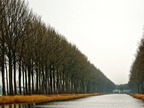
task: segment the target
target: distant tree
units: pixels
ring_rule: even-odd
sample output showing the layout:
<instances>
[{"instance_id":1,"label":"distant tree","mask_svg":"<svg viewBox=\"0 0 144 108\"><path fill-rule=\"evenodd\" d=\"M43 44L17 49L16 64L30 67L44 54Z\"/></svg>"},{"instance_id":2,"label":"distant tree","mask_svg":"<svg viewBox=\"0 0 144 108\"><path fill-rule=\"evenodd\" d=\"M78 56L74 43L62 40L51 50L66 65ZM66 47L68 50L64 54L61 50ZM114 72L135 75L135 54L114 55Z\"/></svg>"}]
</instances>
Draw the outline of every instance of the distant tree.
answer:
<instances>
[{"instance_id":1,"label":"distant tree","mask_svg":"<svg viewBox=\"0 0 144 108\"><path fill-rule=\"evenodd\" d=\"M143 65L144 59L144 38L142 38L138 49L137 52L137 54L135 60L132 65L131 68L130 79L129 84L133 84L137 85L137 91L139 93L144 93L143 90L144 92L144 63ZM132 86L135 87L136 87L136 86Z\"/></svg>"}]
</instances>

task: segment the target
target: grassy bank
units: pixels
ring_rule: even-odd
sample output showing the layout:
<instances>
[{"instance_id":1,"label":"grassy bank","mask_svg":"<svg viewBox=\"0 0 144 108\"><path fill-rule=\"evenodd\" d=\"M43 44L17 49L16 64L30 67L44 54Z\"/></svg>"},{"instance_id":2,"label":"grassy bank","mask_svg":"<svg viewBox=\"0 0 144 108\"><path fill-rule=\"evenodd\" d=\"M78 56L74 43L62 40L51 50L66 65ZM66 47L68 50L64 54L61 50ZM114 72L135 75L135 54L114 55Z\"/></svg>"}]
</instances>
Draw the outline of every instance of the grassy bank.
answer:
<instances>
[{"instance_id":1,"label":"grassy bank","mask_svg":"<svg viewBox=\"0 0 144 108\"><path fill-rule=\"evenodd\" d=\"M89 96L93 96L102 95L101 93L97 93L95 94L62 94L46 95L22 95L6 96L1 96L0 99L0 104L7 104L22 103L37 103L44 102L55 101L66 100L80 98Z\"/></svg>"},{"instance_id":2,"label":"grassy bank","mask_svg":"<svg viewBox=\"0 0 144 108\"><path fill-rule=\"evenodd\" d=\"M128 94L131 96L138 99L144 100L144 94Z\"/></svg>"}]
</instances>

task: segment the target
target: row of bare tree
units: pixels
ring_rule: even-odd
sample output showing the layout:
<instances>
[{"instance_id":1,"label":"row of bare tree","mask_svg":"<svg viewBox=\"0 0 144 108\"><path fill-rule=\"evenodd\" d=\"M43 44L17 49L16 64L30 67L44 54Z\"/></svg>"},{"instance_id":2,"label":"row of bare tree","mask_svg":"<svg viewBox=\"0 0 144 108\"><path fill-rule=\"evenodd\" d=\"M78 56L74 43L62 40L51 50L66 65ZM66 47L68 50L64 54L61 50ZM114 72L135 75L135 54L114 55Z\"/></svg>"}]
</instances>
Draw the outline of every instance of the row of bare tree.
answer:
<instances>
[{"instance_id":1,"label":"row of bare tree","mask_svg":"<svg viewBox=\"0 0 144 108\"><path fill-rule=\"evenodd\" d=\"M134 93L135 92L140 93L144 93L144 37L142 38L137 51L136 57L131 67L130 76L129 84L131 87Z\"/></svg>"},{"instance_id":2,"label":"row of bare tree","mask_svg":"<svg viewBox=\"0 0 144 108\"><path fill-rule=\"evenodd\" d=\"M46 94L69 93L82 93L105 92L111 92L115 85L98 69L86 59L88 58L80 52L75 45L70 44L64 37L56 32L52 27L45 25L41 20L41 18L28 9L27 5L24 1L20 0L0 0L0 67L2 86L3 95L28 94Z\"/></svg>"}]
</instances>

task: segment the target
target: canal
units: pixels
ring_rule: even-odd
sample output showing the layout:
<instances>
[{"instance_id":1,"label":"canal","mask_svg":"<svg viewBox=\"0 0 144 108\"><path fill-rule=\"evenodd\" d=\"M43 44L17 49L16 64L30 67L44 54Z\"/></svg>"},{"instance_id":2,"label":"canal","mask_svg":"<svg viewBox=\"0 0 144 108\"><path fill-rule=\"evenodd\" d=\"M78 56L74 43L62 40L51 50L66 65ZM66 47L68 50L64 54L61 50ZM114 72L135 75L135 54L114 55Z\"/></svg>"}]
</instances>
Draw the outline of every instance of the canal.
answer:
<instances>
[{"instance_id":1,"label":"canal","mask_svg":"<svg viewBox=\"0 0 144 108\"><path fill-rule=\"evenodd\" d=\"M7 107L0 107L1 108L144 108L144 102L141 100L136 99L126 94L109 94L109 95L93 96L79 99L75 99L67 101L63 101L51 102L44 103L33 105L16 105L16 106L14 105L10 107L6 106Z\"/></svg>"}]
</instances>

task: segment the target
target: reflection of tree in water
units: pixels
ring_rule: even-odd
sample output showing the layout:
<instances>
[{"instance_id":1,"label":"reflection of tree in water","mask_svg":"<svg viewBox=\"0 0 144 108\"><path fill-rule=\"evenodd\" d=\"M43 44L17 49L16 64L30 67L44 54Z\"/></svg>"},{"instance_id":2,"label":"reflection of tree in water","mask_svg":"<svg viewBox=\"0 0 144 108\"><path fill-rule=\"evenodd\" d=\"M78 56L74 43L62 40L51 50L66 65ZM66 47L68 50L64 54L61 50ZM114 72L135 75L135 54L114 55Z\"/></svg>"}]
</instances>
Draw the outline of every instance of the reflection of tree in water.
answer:
<instances>
[{"instance_id":1,"label":"reflection of tree in water","mask_svg":"<svg viewBox=\"0 0 144 108\"><path fill-rule=\"evenodd\" d=\"M31 107L35 104L13 104L11 105L4 105L0 106L0 108L33 108Z\"/></svg>"}]
</instances>

